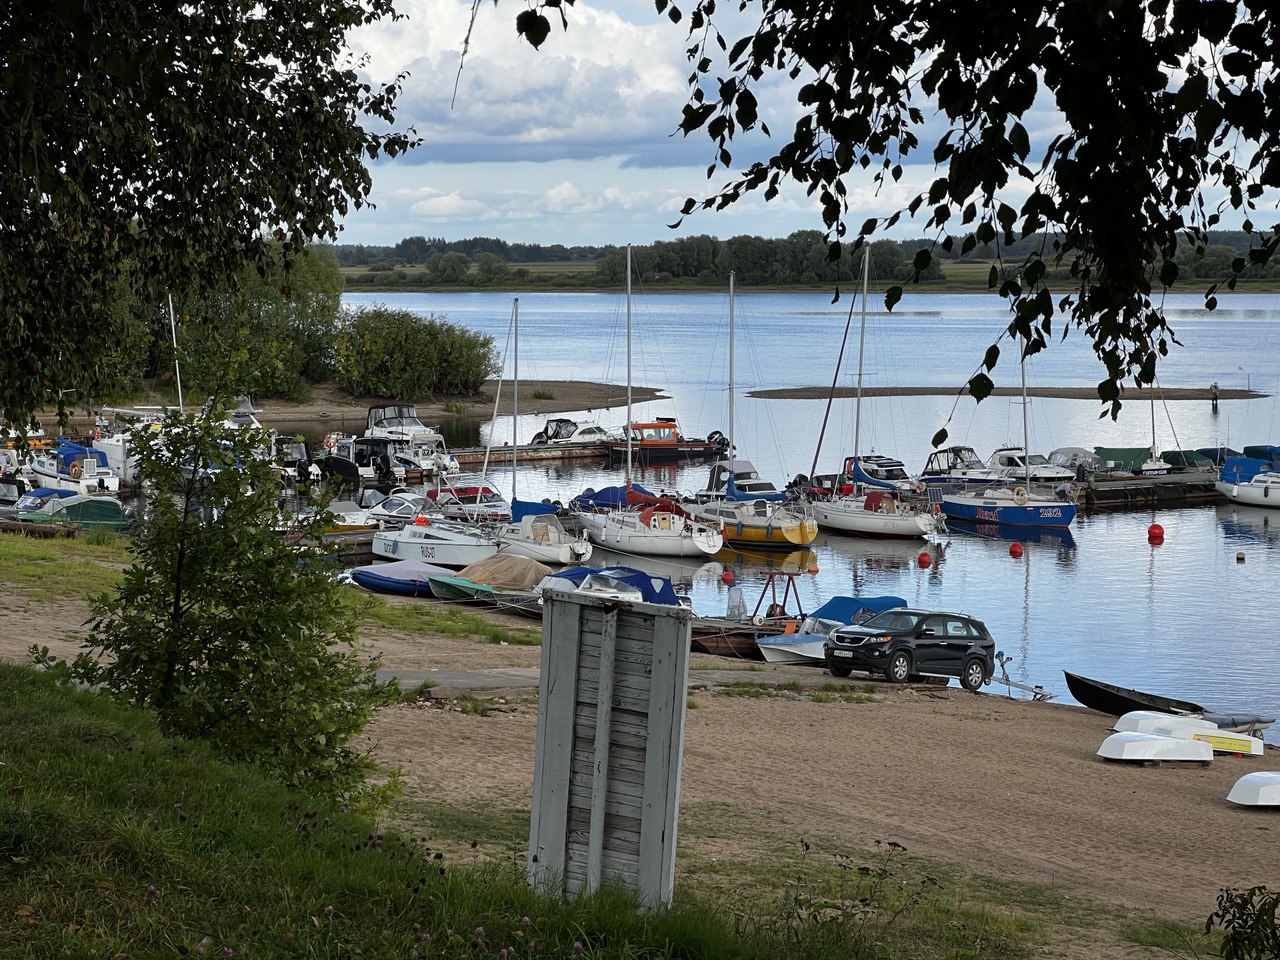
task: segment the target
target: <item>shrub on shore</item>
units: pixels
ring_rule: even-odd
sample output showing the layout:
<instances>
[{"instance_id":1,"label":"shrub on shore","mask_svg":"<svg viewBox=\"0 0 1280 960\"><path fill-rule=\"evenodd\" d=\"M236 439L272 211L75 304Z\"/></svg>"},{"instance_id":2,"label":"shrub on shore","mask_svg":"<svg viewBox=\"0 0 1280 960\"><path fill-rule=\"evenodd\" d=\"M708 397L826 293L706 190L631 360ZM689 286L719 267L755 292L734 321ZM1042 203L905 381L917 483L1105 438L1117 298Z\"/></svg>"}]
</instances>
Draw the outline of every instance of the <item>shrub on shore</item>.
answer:
<instances>
[{"instance_id":1,"label":"shrub on shore","mask_svg":"<svg viewBox=\"0 0 1280 960\"><path fill-rule=\"evenodd\" d=\"M476 395L485 380L496 374L499 368L492 337L465 329L433 315L425 319L409 312L374 306L347 314L337 345L337 372L340 385L354 396L386 396L418 401L436 395Z\"/></svg>"}]
</instances>

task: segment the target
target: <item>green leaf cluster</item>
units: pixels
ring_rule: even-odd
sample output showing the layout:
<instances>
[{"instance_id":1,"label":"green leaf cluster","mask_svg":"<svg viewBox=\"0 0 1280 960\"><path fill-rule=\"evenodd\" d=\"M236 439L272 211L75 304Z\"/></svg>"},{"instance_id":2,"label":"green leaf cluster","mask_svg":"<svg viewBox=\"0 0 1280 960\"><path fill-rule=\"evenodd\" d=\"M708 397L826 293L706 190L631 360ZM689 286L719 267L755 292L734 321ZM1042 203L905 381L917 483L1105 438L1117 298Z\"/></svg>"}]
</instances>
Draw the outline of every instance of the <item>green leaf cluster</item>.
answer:
<instances>
[{"instance_id":1,"label":"green leaf cluster","mask_svg":"<svg viewBox=\"0 0 1280 960\"><path fill-rule=\"evenodd\" d=\"M407 311L373 307L346 314L337 343L337 370L339 383L354 395L422 400L438 395L477 395L483 383L500 369L492 336L473 332L432 315L425 319Z\"/></svg>"},{"instance_id":2,"label":"green leaf cluster","mask_svg":"<svg viewBox=\"0 0 1280 960\"><path fill-rule=\"evenodd\" d=\"M336 558L319 536L328 515L322 512L302 523L285 521L278 508L274 467L258 454L268 441L265 432L226 426L224 406L216 403L201 416L170 414L159 429L140 428L130 439L148 495L135 537L134 558L117 590L94 601L92 629L84 652L68 667L73 678L154 710L164 731L208 740L223 758L259 763L285 783L338 795L360 791L373 762L351 745L379 705L392 699L392 690L376 682L376 662L367 662L356 653L356 619L334 577Z\"/></svg>"},{"instance_id":3,"label":"green leaf cluster","mask_svg":"<svg viewBox=\"0 0 1280 960\"><path fill-rule=\"evenodd\" d=\"M122 295L148 305L223 283L243 266L270 263L280 247L291 257L312 239L336 236L338 218L365 205L372 180L365 162L399 154L418 143L410 134L388 132L403 76L383 85L370 83L346 43L348 32L395 15L391 0L300 0L221 4L118 0L85 3L14 0L0 5L0 338L0 408L12 422L26 424L35 410L56 402L60 413L84 398L102 398L121 370L111 356Z\"/></svg>"},{"instance_id":4,"label":"green leaf cluster","mask_svg":"<svg viewBox=\"0 0 1280 960\"><path fill-rule=\"evenodd\" d=\"M1245 271L1268 263L1280 246L1280 224L1257 226L1253 217L1274 204L1280 185L1280 94L1277 84L1280 25L1269 0L1045 0L1035 3L946 0L742 0L739 38L725 37L713 22L717 0L692 0L683 10L666 0L654 0L658 14L688 25L689 98L677 127L686 136L702 131L711 143L707 178L734 166L729 146L755 132L771 136L753 89L782 81L793 88L798 118L767 159L753 161L708 197L686 199L680 218L701 210L722 210L757 191L770 201L790 182L817 202L830 258L917 213L943 253L994 244L999 265L990 287L1014 308L1006 332L1020 341L1020 356L1032 355L1073 328L1087 336L1105 373L1098 396L1115 417L1122 383L1150 384L1174 334L1165 321L1158 293L1175 285L1182 251L1202 252L1225 213L1240 218L1251 249L1225 266L1224 286L1232 290ZM879 192L896 191L907 162L935 164L935 180L890 215L858 223L854 197L869 183ZM1061 132L1044 142L1032 141L1038 113L1051 100L1061 117ZM1006 263L1002 251L1036 234L1043 242ZM1214 309L1219 283L1205 291L1205 308ZM930 266L928 253L914 261L916 272ZM902 294L896 286L886 294L890 308Z\"/></svg>"}]
</instances>

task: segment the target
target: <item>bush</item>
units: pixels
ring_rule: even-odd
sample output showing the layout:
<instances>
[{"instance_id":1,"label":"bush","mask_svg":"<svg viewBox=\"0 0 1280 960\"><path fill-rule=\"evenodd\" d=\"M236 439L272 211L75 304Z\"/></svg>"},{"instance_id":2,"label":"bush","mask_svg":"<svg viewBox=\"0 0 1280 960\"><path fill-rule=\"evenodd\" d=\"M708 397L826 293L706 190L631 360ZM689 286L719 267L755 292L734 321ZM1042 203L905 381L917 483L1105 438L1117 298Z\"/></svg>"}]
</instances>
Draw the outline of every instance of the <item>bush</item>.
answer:
<instances>
[{"instance_id":1,"label":"bush","mask_svg":"<svg viewBox=\"0 0 1280 960\"><path fill-rule=\"evenodd\" d=\"M1276 916L1280 910L1280 892L1272 891L1264 886L1256 886L1246 890L1224 889L1218 897L1218 908L1206 921L1205 932L1210 934L1218 926L1224 931L1219 954L1225 960L1272 960L1280 956L1280 925Z\"/></svg>"},{"instance_id":2,"label":"bush","mask_svg":"<svg viewBox=\"0 0 1280 960\"><path fill-rule=\"evenodd\" d=\"M468 330L433 315L425 319L408 312L376 307L349 313L338 341L338 382L354 396L394 397L406 400L420 400L436 395L475 395L485 381L499 370L493 337Z\"/></svg>"},{"instance_id":3,"label":"bush","mask_svg":"<svg viewBox=\"0 0 1280 960\"><path fill-rule=\"evenodd\" d=\"M114 593L93 602L94 621L84 650L69 667L38 651L37 659L67 671L73 680L152 709L165 732L207 740L222 757L261 765L286 784L330 795L361 794L373 762L351 745L378 705L391 701L391 688L376 681L376 662L365 662L356 652L355 618L332 574L333 548L287 543L277 530L276 471L270 462L254 454L269 441L265 431L224 427L225 406L215 405L200 417L170 414L159 431L139 427L129 438L144 482L154 491L134 540L134 560ZM315 544L328 515L322 512L294 533Z\"/></svg>"}]
</instances>

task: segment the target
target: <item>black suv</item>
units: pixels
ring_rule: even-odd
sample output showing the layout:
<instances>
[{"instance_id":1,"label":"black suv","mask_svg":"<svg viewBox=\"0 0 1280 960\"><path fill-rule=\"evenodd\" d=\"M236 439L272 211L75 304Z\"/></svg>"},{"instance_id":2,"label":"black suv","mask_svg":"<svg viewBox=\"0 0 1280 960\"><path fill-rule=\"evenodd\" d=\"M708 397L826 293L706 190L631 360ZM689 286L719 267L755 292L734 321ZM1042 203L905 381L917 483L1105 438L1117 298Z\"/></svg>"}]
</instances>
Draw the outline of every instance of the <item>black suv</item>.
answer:
<instances>
[{"instance_id":1,"label":"black suv","mask_svg":"<svg viewBox=\"0 0 1280 960\"><path fill-rule=\"evenodd\" d=\"M826 663L831 675L847 678L853 669L884 674L890 682L902 683L922 677L959 678L964 689L975 691L989 681L994 672L997 655L994 642L983 622L966 615L895 608L885 611L857 625L840 627L832 631L824 645Z\"/></svg>"}]
</instances>

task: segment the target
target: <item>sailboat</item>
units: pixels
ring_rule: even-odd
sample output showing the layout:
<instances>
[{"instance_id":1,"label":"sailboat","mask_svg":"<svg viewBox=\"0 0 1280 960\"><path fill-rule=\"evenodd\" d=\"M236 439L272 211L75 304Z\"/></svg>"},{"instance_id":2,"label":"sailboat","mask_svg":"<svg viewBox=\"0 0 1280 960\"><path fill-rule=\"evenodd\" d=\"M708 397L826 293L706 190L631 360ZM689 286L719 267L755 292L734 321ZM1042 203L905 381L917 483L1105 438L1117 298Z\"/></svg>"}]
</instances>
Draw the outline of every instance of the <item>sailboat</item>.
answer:
<instances>
[{"instance_id":1,"label":"sailboat","mask_svg":"<svg viewBox=\"0 0 1280 960\"><path fill-rule=\"evenodd\" d=\"M1023 482L1014 486L1011 479L1004 484L983 489L946 494L941 498L941 509L950 518L984 524L1049 527L1067 527L1075 517L1074 484L1063 484L1070 492L1060 493L1033 485L1030 458L1023 456ZM1027 409L1028 401L1024 358L1020 365L1022 382L1023 451L1030 450Z\"/></svg>"},{"instance_id":2,"label":"sailboat","mask_svg":"<svg viewBox=\"0 0 1280 960\"><path fill-rule=\"evenodd\" d=\"M723 547L724 539L720 526L694 520L679 504L662 498L647 498L655 501L636 510L624 509L602 512L581 511L577 514L592 543L623 553L659 556L697 556L714 554ZM628 245L626 259L627 415L625 488L630 502L631 489L633 430L629 428L632 423L632 310L631 249Z\"/></svg>"},{"instance_id":3,"label":"sailboat","mask_svg":"<svg viewBox=\"0 0 1280 960\"><path fill-rule=\"evenodd\" d=\"M517 486L519 473L517 464L519 400L519 299L515 298L513 304L513 331L512 472L510 515L511 522L499 528L498 533L501 543L498 553L524 557L548 564L567 566L587 562L592 552L592 545L584 535L574 536L563 528L553 505L519 500Z\"/></svg>"},{"instance_id":4,"label":"sailboat","mask_svg":"<svg viewBox=\"0 0 1280 960\"><path fill-rule=\"evenodd\" d=\"M734 275L731 271L729 282L729 383L728 408L729 426L728 445L729 459L714 463L705 489L699 492L688 510L695 518L723 526L725 544L736 547L792 550L812 544L818 531L811 512L788 502L788 496L760 477L751 461L734 458L735 402L735 368Z\"/></svg>"},{"instance_id":5,"label":"sailboat","mask_svg":"<svg viewBox=\"0 0 1280 960\"><path fill-rule=\"evenodd\" d=\"M1156 438L1155 389L1153 385L1148 390L1150 398L1151 418L1151 456L1134 472L1141 476L1155 476L1168 475L1172 473L1172 465L1164 461L1159 455Z\"/></svg>"},{"instance_id":6,"label":"sailboat","mask_svg":"<svg viewBox=\"0 0 1280 960\"><path fill-rule=\"evenodd\" d=\"M815 501L813 507L818 527L837 532L874 537L909 538L925 537L940 530L943 521L928 502L908 497L901 491L880 486L870 487L855 481L848 494L839 494L832 499ZM857 475L860 458L860 431L866 323L866 309L869 281L869 247L864 252L860 340L855 410L854 453L850 459Z\"/></svg>"}]
</instances>

